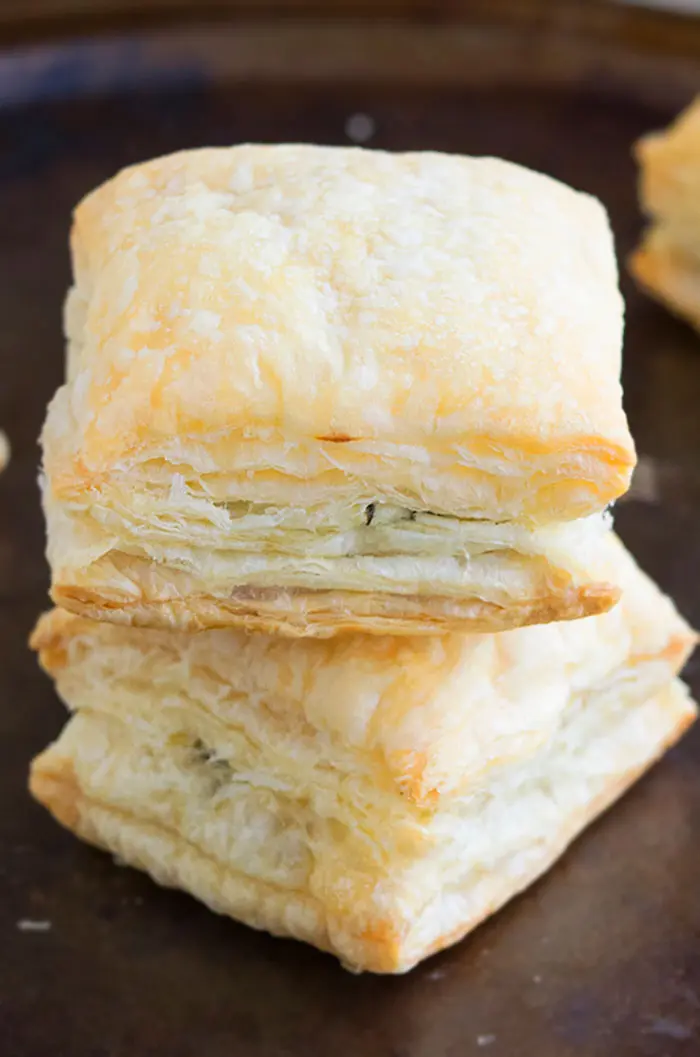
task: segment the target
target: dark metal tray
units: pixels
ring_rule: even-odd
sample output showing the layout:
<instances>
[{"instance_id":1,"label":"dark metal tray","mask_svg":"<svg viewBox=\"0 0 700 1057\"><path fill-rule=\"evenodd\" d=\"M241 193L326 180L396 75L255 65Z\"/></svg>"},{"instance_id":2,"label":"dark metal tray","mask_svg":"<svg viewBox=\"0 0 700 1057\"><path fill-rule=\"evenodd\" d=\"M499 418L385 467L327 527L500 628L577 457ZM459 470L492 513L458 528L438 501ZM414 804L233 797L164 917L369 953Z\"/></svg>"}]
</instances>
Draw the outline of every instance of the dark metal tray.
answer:
<instances>
[{"instance_id":1,"label":"dark metal tray","mask_svg":"<svg viewBox=\"0 0 700 1057\"><path fill-rule=\"evenodd\" d=\"M126 163L185 146L252 140L348 141L351 114L367 114L374 128L370 145L499 154L546 171L600 196L611 211L621 256L630 251L640 226L630 145L641 132L666 122L700 87L700 25L668 17L564 2L550 5L480 4L470 19L435 18L230 20L218 25L199 20L108 36L23 43L0 51L0 424L11 438L14 459L0 482L0 1053L13 1057L314 1057L459 1057L693 1055L700 1053L700 727L579 841L549 875L464 942L403 978L352 977L331 959L293 942L278 941L218 918L187 897L161 889L63 833L25 793L27 761L59 731L63 711L24 643L36 615L46 604L46 574L37 487L37 437L47 400L62 377L61 301L68 281L67 234L71 207L83 193ZM625 376L627 407L644 466L633 498L618 507L618 528L630 547L697 625L700 619L700 339L637 293L623 274L628 306ZM47 931L26 931L26 920L51 922ZM700 662L686 673L700 692Z\"/></svg>"}]
</instances>

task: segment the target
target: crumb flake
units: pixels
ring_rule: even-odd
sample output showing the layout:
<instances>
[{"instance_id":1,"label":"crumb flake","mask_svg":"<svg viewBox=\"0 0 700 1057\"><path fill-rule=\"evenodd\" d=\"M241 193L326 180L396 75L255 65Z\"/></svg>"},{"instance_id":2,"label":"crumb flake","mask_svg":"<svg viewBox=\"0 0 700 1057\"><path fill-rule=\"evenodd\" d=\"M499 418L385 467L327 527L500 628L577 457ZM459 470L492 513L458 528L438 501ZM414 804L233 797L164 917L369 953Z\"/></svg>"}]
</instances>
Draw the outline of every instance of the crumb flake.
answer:
<instances>
[{"instance_id":1,"label":"crumb flake","mask_svg":"<svg viewBox=\"0 0 700 1057\"><path fill-rule=\"evenodd\" d=\"M352 142L359 143L366 143L372 138L376 130L376 124L372 116L359 112L349 116L345 124L345 134Z\"/></svg>"},{"instance_id":2,"label":"crumb flake","mask_svg":"<svg viewBox=\"0 0 700 1057\"><path fill-rule=\"evenodd\" d=\"M46 932L50 930L52 926L51 922L47 920L27 919L19 919L16 924L19 931L26 932Z\"/></svg>"}]
</instances>

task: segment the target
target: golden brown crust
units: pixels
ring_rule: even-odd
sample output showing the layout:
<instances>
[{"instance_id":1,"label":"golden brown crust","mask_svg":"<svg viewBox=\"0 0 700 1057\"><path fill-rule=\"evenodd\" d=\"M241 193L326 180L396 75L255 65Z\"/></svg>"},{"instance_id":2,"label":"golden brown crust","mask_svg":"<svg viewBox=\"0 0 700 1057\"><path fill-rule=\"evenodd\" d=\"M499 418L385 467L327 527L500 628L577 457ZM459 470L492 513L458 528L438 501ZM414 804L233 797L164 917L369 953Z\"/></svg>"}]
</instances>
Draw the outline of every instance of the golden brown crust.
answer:
<instances>
[{"instance_id":1,"label":"golden brown crust","mask_svg":"<svg viewBox=\"0 0 700 1057\"><path fill-rule=\"evenodd\" d=\"M307 438L337 445L382 438L396 443L475 444L474 454L496 455L493 446L509 437L532 456L587 451L600 462L600 474L619 473L632 461L631 442L618 397L621 309L610 231L601 203L546 177L498 159L286 145L184 151L127 169L89 195L77 208L72 236L75 288L68 307L69 375L77 415L86 414L80 450L65 466L90 479L134 451L187 435L198 438L282 426L289 440Z\"/></svg>"},{"instance_id":2,"label":"golden brown crust","mask_svg":"<svg viewBox=\"0 0 700 1057\"><path fill-rule=\"evenodd\" d=\"M558 593L549 598L528 600L503 607L475 599L462 600L440 597L378 593L306 591L300 589L241 591L238 598L190 597L157 602L105 603L98 593L55 584L50 596L58 606L82 616L137 627L165 627L181 631L194 631L208 628L241 627L248 631L275 633L293 637L321 637L350 632L401 635L456 632L485 633L596 615L608 611L620 598L620 589L612 584L596 583Z\"/></svg>"},{"instance_id":3,"label":"golden brown crust","mask_svg":"<svg viewBox=\"0 0 700 1057\"><path fill-rule=\"evenodd\" d=\"M63 826L76 832L80 832L81 804L82 796L71 761L66 758L48 756L48 764L44 764L44 754L33 761L30 772L29 788L34 798L48 808L52 814Z\"/></svg>"}]
</instances>

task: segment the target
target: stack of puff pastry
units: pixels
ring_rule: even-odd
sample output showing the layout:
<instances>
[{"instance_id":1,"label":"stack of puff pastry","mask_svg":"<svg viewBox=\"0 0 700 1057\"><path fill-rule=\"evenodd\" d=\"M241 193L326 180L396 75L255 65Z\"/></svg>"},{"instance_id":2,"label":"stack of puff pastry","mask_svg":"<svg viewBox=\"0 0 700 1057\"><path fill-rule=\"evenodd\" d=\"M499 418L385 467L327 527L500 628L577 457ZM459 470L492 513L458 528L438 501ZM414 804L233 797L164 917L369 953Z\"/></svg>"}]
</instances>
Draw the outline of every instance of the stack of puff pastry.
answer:
<instances>
[{"instance_id":1,"label":"stack of puff pastry","mask_svg":"<svg viewBox=\"0 0 700 1057\"><path fill-rule=\"evenodd\" d=\"M549 867L575 834L627 787L692 721L696 709L676 676L695 642L691 630L612 535L607 507L627 489L635 458L619 388L622 311L609 226L600 203L543 176L497 160L293 146L189 151L125 170L79 204L72 235L74 282L66 305L67 378L49 408L44 434L44 497L55 610L41 618L31 641L72 715L60 738L32 763L31 791L67 828L247 924L312 942L356 969L399 973L459 938Z\"/></svg>"}]
</instances>

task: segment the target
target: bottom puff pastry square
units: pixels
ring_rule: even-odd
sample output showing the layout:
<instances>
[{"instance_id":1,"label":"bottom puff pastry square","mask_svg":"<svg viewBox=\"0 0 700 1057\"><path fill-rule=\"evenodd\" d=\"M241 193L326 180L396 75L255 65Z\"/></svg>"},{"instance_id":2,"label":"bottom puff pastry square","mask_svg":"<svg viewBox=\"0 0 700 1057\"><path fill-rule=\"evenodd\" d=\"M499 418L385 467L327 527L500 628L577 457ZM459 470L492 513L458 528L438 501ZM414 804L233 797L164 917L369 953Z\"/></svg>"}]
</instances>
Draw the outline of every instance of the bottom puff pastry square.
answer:
<instances>
[{"instance_id":1,"label":"bottom puff pastry square","mask_svg":"<svg viewBox=\"0 0 700 1057\"><path fill-rule=\"evenodd\" d=\"M694 634L618 544L614 555L624 600L609 613L570 624L541 626L497 634L406 639L359 636L297 642L225 629L192 634L104 625L56 610L41 620L33 638L44 666L56 679L59 693L75 713L57 741L33 762L31 791L68 829L151 874L161 884L184 888L218 911L274 933L300 938L334 953L351 969L398 973L457 940L546 870L576 834L626 788L692 722L696 710L681 683L672 680L694 644Z\"/></svg>"}]
</instances>

